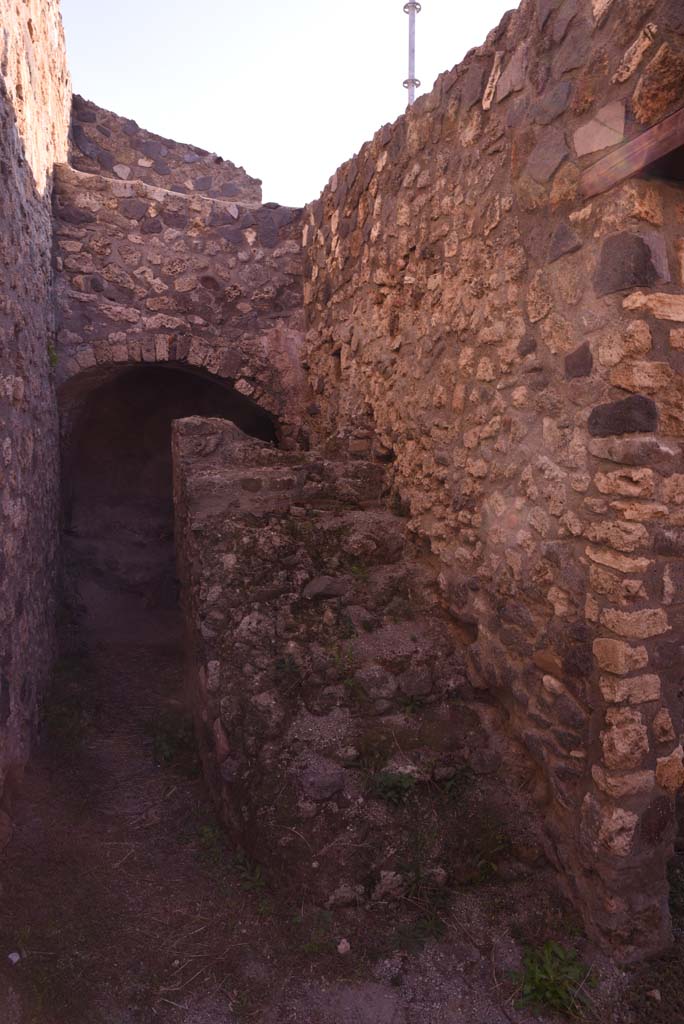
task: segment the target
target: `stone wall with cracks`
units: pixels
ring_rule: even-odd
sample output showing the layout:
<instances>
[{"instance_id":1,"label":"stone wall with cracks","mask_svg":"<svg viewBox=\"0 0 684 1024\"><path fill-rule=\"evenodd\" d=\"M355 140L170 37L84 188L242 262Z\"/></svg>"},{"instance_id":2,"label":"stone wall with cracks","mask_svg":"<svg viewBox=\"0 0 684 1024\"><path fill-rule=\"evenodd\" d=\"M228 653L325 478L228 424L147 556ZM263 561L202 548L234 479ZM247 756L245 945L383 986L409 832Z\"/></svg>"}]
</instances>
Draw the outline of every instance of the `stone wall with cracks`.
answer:
<instances>
[{"instance_id":1,"label":"stone wall with cracks","mask_svg":"<svg viewBox=\"0 0 684 1024\"><path fill-rule=\"evenodd\" d=\"M443 597L474 639L467 654L472 681L495 696L538 767L538 798L544 808L550 852L592 936L626 961L663 948L670 942L666 866L674 844L674 797L684 781L681 652L684 645L684 362L684 190L678 174L628 179L589 201L582 197L582 174L595 161L672 113L684 102L684 9L678 0L526 0L400 120L382 130L336 173L319 201L308 207L305 231L308 370L316 401L315 434L375 432L375 444L393 456L393 486L410 513L411 525L440 558Z\"/></svg>"},{"instance_id":2,"label":"stone wall with cracks","mask_svg":"<svg viewBox=\"0 0 684 1024\"><path fill-rule=\"evenodd\" d=\"M51 357L54 352L54 322L50 257L52 232L50 205L53 163L66 159L70 93L61 21L57 0L0 0L0 848L8 836L12 792L27 758L38 698L50 671L54 651L57 467L57 420Z\"/></svg>"},{"instance_id":3,"label":"stone wall with cracks","mask_svg":"<svg viewBox=\"0 0 684 1024\"><path fill-rule=\"evenodd\" d=\"M233 383L238 392L268 411L277 420L280 443L286 447L301 443L305 381L300 354L303 340L301 229L301 211L273 204L261 205L259 183L241 173L234 199L212 197L202 178L196 184L205 194L190 193L189 180L166 176L164 189L144 181L86 173L64 164L57 169L55 201L58 310L58 380L62 386L85 371L139 362L171 363L205 370ZM99 123L130 125L91 105L76 104L76 118L87 108ZM145 133L126 138L130 144L142 146L150 136ZM181 164L186 176L197 169L197 163ZM131 175L155 170L134 165ZM195 155L191 147L177 147L182 153Z\"/></svg>"}]
</instances>

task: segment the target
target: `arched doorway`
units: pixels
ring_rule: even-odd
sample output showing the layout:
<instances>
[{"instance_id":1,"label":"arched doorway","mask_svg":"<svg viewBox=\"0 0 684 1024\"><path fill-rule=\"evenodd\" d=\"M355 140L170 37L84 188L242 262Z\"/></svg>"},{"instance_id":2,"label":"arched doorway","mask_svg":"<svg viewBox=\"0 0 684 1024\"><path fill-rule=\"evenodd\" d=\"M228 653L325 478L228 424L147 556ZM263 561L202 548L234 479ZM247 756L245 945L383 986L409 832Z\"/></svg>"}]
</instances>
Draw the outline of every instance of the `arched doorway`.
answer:
<instances>
[{"instance_id":1,"label":"arched doorway","mask_svg":"<svg viewBox=\"0 0 684 1024\"><path fill-rule=\"evenodd\" d=\"M171 427L173 420L195 415L230 419L247 434L275 443L276 429L270 415L226 383L202 371L173 364L114 367L73 378L61 394L63 563L66 601L79 610L85 629L117 631L129 637L150 628L165 632L176 630L178 613L173 534Z\"/></svg>"}]
</instances>

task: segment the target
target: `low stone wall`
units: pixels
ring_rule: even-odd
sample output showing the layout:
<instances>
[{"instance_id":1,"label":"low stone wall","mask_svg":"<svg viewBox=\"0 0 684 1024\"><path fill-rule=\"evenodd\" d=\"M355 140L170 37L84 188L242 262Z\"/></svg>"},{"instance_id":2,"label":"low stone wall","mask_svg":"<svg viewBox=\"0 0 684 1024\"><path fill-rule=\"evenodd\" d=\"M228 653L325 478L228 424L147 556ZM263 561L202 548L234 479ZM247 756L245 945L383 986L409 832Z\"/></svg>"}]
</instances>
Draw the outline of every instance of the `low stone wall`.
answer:
<instances>
[{"instance_id":1,"label":"low stone wall","mask_svg":"<svg viewBox=\"0 0 684 1024\"><path fill-rule=\"evenodd\" d=\"M187 640L188 692L194 708L205 775L232 840L292 902L357 909L344 926L376 928L378 910L396 924L418 891L436 893L445 905L452 890L494 878L511 881L530 877L532 865L547 883L535 819L521 792L517 752L500 751L494 709L476 698L469 684L457 630L444 611L431 566L407 535L406 520L386 508L384 500L385 466L349 457L348 451L283 452L247 436L225 420L192 418L176 421L173 432L175 535Z\"/></svg>"},{"instance_id":2,"label":"low stone wall","mask_svg":"<svg viewBox=\"0 0 684 1024\"><path fill-rule=\"evenodd\" d=\"M118 181L62 166L57 170L55 208L58 311L58 379L65 397L78 377L78 388L91 377L95 383L106 369L141 362L171 363L202 369L233 383L238 391L265 409L276 419L282 444L297 444L303 418L304 375L301 365L302 325L300 211L286 207L245 205L165 190L139 181Z\"/></svg>"},{"instance_id":3,"label":"low stone wall","mask_svg":"<svg viewBox=\"0 0 684 1024\"><path fill-rule=\"evenodd\" d=\"M684 203L681 181L630 179L588 202L581 196L581 172L612 147L642 132L682 103L684 96L684 16L677 0L523 0L479 48L335 174L320 200L307 209L307 362L319 417L313 433L372 431L393 461L394 488L410 510L411 526L441 559L441 587L454 617L470 635L469 669L476 685L493 693L538 766L538 794L548 821L549 848L593 936L627 960L669 943L666 868L674 834L674 796L684 781L680 660L684 638L683 421Z\"/></svg>"},{"instance_id":4,"label":"low stone wall","mask_svg":"<svg viewBox=\"0 0 684 1024\"><path fill-rule=\"evenodd\" d=\"M53 163L66 159L70 88L57 0L0 0L0 310L0 808L8 806L11 790L26 761L39 694L50 671L54 650L57 469L58 465L57 422L51 359L54 352L54 321L50 257L52 232L50 205ZM7 818L0 810L0 847L6 838Z\"/></svg>"}]
</instances>

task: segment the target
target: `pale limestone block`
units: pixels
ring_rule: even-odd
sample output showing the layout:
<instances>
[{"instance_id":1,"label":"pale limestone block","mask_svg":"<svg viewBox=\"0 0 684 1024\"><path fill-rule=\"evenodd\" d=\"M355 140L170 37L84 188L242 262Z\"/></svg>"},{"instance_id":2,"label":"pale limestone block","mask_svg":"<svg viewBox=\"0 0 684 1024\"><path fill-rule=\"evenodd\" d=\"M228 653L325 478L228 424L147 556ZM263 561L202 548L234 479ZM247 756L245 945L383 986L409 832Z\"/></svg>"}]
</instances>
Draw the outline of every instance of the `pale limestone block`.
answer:
<instances>
[{"instance_id":1,"label":"pale limestone block","mask_svg":"<svg viewBox=\"0 0 684 1024\"><path fill-rule=\"evenodd\" d=\"M632 311L639 311L651 313L657 318L684 323L684 294L651 293L635 292L623 300L623 308Z\"/></svg>"},{"instance_id":2,"label":"pale limestone block","mask_svg":"<svg viewBox=\"0 0 684 1024\"><path fill-rule=\"evenodd\" d=\"M651 560L644 558L631 558L617 553L608 549L586 547L586 553L591 560L599 564L616 570L625 574L632 573L645 573L651 564Z\"/></svg>"},{"instance_id":3,"label":"pale limestone block","mask_svg":"<svg viewBox=\"0 0 684 1024\"><path fill-rule=\"evenodd\" d=\"M625 676L632 672L639 671L648 665L648 653L643 646L633 646L623 641L610 638L596 638L593 643L593 653L601 669L615 675Z\"/></svg>"},{"instance_id":4,"label":"pale limestone block","mask_svg":"<svg viewBox=\"0 0 684 1024\"><path fill-rule=\"evenodd\" d=\"M648 732L640 712L633 708L608 708L606 715L607 727L601 734L604 763L609 770L627 770L640 768L645 755L649 752Z\"/></svg>"},{"instance_id":5,"label":"pale limestone block","mask_svg":"<svg viewBox=\"0 0 684 1024\"><path fill-rule=\"evenodd\" d=\"M637 677L621 678L614 676L601 676L599 683L602 696L609 703L619 703L640 704L659 700L661 695L661 681L658 675L642 675Z\"/></svg>"},{"instance_id":6,"label":"pale limestone block","mask_svg":"<svg viewBox=\"0 0 684 1024\"><path fill-rule=\"evenodd\" d=\"M632 639L646 639L664 634L671 629L666 610L658 608L630 612L613 609L604 609L601 615L601 622L620 636Z\"/></svg>"},{"instance_id":7,"label":"pale limestone block","mask_svg":"<svg viewBox=\"0 0 684 1024\"><path fill-rule=\"evenodd\" d=\"M595 475L594 481L599 492L603 494L615 494L630 497L640 497L645 498L653 496L655 487L654 475L651 469L637 467L626 467L626 468L605 473L600 472Z\"/></svg>"}]
</instances>

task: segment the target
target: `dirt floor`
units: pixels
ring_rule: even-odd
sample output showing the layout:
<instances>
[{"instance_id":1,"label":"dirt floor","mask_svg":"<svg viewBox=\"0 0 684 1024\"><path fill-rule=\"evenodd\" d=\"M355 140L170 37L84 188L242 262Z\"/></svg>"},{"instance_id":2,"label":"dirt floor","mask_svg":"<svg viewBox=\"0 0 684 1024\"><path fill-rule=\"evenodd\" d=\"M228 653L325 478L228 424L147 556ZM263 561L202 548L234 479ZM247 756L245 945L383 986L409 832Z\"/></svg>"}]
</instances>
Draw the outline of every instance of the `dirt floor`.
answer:
<instances>
[{"instance_id":1,"label":"dirt floor","mask_svg":"<svg viewBox=\"0 0 684 1024\"><path fill-rule=\"evenodd\" d=\"M552 939L577 952L581 973L571 987L587 1000L584 1019L619 1024L684 1021L676 1002L683 987L667 982L662 965L642 970L623 999L629 978L594 955L545 866L504 876L491 864L476 884L445 889L438 899L418 893L399 904L330 910L292 904L284 890L274 891L259 867L230 849L204 792L183 695L182 629L178 610L151 606L144 597L109 589L93 578L82 591L90 610L60 667L44 715L43 737L15 808L15 833L0 860L0 1021L4 1024L335 1024L519 1024L562 1019L544 1011L518 1008L524 951ZM682 977L679 963L667 977Z\"/></svg>"}]
</instances>

